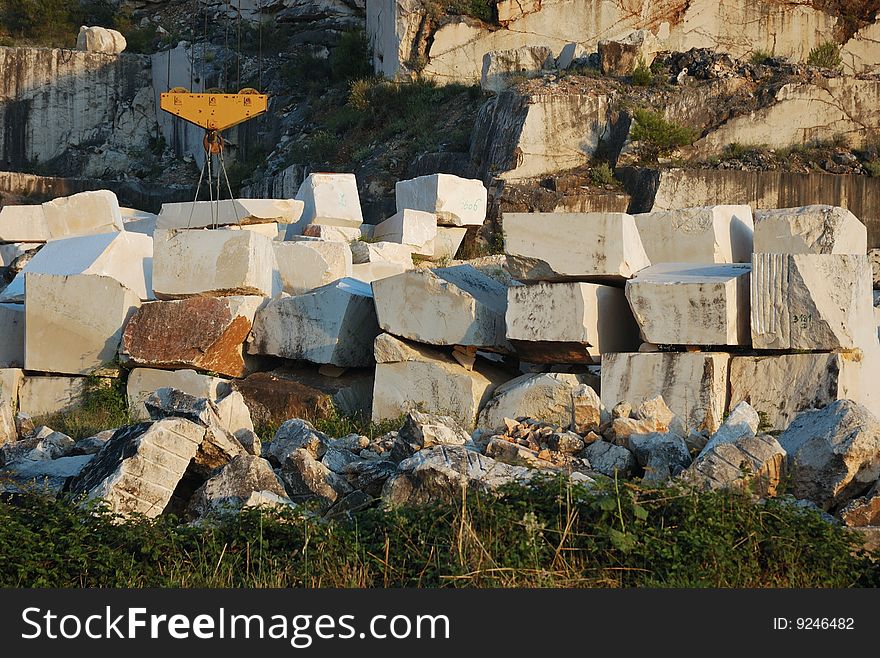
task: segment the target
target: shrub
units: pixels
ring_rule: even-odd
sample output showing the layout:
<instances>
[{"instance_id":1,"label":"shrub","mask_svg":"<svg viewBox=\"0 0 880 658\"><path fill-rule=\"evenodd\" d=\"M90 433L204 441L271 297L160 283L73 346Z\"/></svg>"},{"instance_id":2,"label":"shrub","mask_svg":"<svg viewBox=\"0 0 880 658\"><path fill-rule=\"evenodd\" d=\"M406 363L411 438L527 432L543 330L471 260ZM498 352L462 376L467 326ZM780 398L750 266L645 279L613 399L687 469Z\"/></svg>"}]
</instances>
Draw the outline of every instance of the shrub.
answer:
<instances>
[{"instance_id":1,"label":"shrub","mask_svg":"<svg viewBox=\"0 0 880 658\"><path fill-rule=\"evenodd\" d=\"M697 136L695 131L687 127L666 120L662 114L645 109L639 108L634 111L633 122L630 135L633 140L639 142L639 148L642 156L648 159L655 159L659 156L668 154L680 147L693 143Z\"/></svg>"},{"instance_id":2,"label":"shrub","mask_svg":"<svg viewBox=\"0 0 880 658\"><path fill-rule=\"evenodd\" d=\"M874 160L868 163L864 166L872 177L880 177L880 160Z\"/></svg>"},{"instance_id":3,"label":"shrub","mask_svg":"<svg viewBox=\"0 0 880 658\"><path fill-rule=\"evenodd\" d=\"M637 65L632 74L631 79L632 84L639 86L648 86L652 84L654 79L653 71L645 64L644 59L640 57Z\"/></svg>"},{"instance_id":4,"label":"shrub","mask_svg":"<svg viewBox=\"0 0 880 658\"><path fill-rule=\"evenodd\" d=\"M590 172L590 177L593 183L601 186L614 184L615 182L613 170L608 163L604 163L604 162L592 168Z\"/></svg>"},{"instance_id":5,"label":"shrub","mask_svg":"<svg viewBox=\"0 0 880 658\"><path fill-rule=\"evenodd\" d=\"M336 47L332 50L329 60L331 74L333 79L339 81L348 81L366 77L372 74L372 68L371 55L368 42L364 30L345 32Z\"/></svg>"},{"instance_id":6,"label":"shrub","mask_svg":"<svg viewBox=\"0 0 880 658\"><path fill-rule=\"evenodd\" d=\"M436 20L445 14L467 16L491 23L497 22L497 13L496 2L492 0L425 0L425 6L431 16Z\"/></svg>"},{"instance_id":7,"label":"shrub","mask_svg":"<svg viewBox=\"0 0 880 658\"><path fill-rule=\"evenodd\" d=\"M772 54L766 51L757 50L752 53L750 60L752 64L757 66L765 64L774 57Z\"/></svg>"},{"instance_id":8,"label":"shrub","mask_svg":"<svg viewBox=\"0 0 880 658\"><path fill-rule=\"evenodd\" d=\"M839 46L836 43L828 41L821 44L812 49L809 54L807 60L807 64L813 66L830 69L839 69L842 63Z\"/></svg>"}]
</instances>

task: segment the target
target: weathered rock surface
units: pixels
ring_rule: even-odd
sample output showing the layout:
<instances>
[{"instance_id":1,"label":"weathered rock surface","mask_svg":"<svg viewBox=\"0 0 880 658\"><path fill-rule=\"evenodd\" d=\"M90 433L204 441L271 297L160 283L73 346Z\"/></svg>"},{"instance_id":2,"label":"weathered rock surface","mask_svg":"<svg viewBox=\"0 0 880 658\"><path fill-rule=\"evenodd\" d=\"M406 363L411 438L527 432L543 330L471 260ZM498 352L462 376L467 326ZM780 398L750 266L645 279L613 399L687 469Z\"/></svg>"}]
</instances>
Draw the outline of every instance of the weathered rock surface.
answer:
<instances>
[{"instance_id":1,"label":"weathered rock surface","mask_svg":"<svg viewBox=\"0 0 880 658\"><path fill-rule=\"evenodd\" d=\"M97 26L81 26L77 37L76 46L76 50L113 55L117 55L125 50L127 43L125 38L119 31Z\"/></svg>"},{"instance_id":2,"label":"weathered rock surface","mask_svg":"<svg viewBox=\"0 0 880 658\"><path fill-rule=\"evenodd\" d=\"M50 238L55 239L77 235L105 233L124 230L121 212L116 195L108 190L94 190L57 198L42 204L43 211Z\"/></svg>"},{"instance_id":3,"label":"weathered rock surface","mask_svg":"<svg viewBox=\"0 0 880 658\"><path fill-rule=\"evenodd\" d=\"M603 356L601 393L602 401L607 408L612 408L620 401L636 402L660 394L675 415L683 419L688 427L714 432L720 425L727 407L727 396L729 355L721 353L682 352L678 353L629 353L607 354Z\"/></svg>"},{"instance_id":4,"label":"weathered rock surface","mask_svg":"<svg viewBox=\"0 0 880 658\"><path fill-rule=\"evenodd\" d=\"M632 216L622 213L506 213L503 217L504 237L509 269L514 278L525 281L589 280L595 282L619 282L629 278L650 264Z\"/></svg>"},{"instance_id":5,"label":"weathered rock surface","mask_svg":"<svg viewBox=\"0 0 880 658\"><path fill-rule=\"evenodd\" d=\"M866 494L849 502L840 510L839 515L847 526L854 527L880 526L880 485L875 484L873 488Z\"/></svg>"},{"instance_id":6,"label":"weathered rock surface","mask_svg":"<svg viewBox=\"0 0 880 658\"><path fill-rule=\"evenodd\" d=\"M204 201L173 203L164 203L156 220L155 229L177 229L202 228L216 226L230 226L253 227L268 223L287 224L296 223L301 217L304 205L302 201L291 199L240 199L225 199L219 202Z\"/></svg>"},{"instance_id":7,"label":"weathered rock surface","mask_svg":"<svg viewBox=\"0 0 880 658\"><path fill-rule=\"evenodd\" d=\"M576 388L582 383L578 375L561 373L529 373L511 380L498 387L480 412L477 427L481 429L495 430L503 427L507 418L527 417L564 426L571 426L574 416L573 395Z\"/></svg>"},{"instance_id":8,"label":"weathered rock surface","mask_svg":"<svg viewBox=\"0 0 880 658\"><path fill-rule=\"evenodd\" d=\"M482 182L478 180L461 178L450 174L433 174L408 180L398 181L395 187L397 209L398 213L406 209L422 211L435 214L438 225L457 226L481 226L486 216L488 192Z\"/></svg>"},{"instance_id":9,"label":"weathered rock surface","mask_svg":"<svg viewBox=\"0 0 880 658\"><path fill-rule=\"evenodd\" d=\"M673 433L652 433L633 435L629 438L629 448L645 471L643 481L648 483L661 484L678 475L688 467L692 461L685 440L681 437Z\"/></svg>"},{"instance_id":10,"label":"weathered rock surface","mask_svg":"<svg viewBox=\"0 0 880 658\"><path fill-rule=\"evenodd\" d=\"M785 473L786 459L786 452L775 438L769 435L740 436L732 441L718 444L705 450L697 458L683 477L707 490L724 489L736 489L746 491L758 497L776 496Z\"/></svg>"},{"instance_id":11,"label":"weathered rock surface","mask_svg":"<svg viewBox=\"0 0 880 658\"><path fill-rule=\"evenodd\" d=\"M316 173L308 176L301 185L295 198L305 203L299 225L318 224L357 228L362 224L363 220L356 180L354 174L330 174Z\"/></svg>"},{"instance_id":12,"label":"weathered rock surface","mask_svg":"<svg viewBox=\"0 0 880 658\"><path fill-rule=\"evenodd\" d=\"M161 299L174 299L200 295L220 296L235 295L272 296L275 265L272 240L251 231L219 230L157 230L154 234L153 285L156 296Z\"/></svg>"},{"instance_id":13,"label":"weathered rock surface","mask_svg":"<svg viewBox=\"0 0 880 658\"><path fill-rule=\"evenodd\" d=\"M142 423L120 429L71 484L70 491L73 496L82 496L86 500L103 499L112 511L123 515L142 514L151 518L160 515L171 500L174 491L197 452L205 435L205 429L189 421L178 418L171 418L152 423Z\"/></svg>"},{"instance_id":14,"label":"weathered rock surface","mask_svg":"<svg viewBox=\"0 0 880 658\"><path fill-rule=\"evenodd\" d=\"M86 377L52 376L37 376L29 375L24 377L18 392L19 402L18 407L19 411L32 417L37 417L67 410L79 404L84 390Z\"/></svg>"},{"instance_id":15,"label":"weathered rock surface","mask_svg":"<svg viewBox=\"0 0 880 658\"><path fill-rule=\"evenodd\" d=\"M438 217L434 213L409 208L399 209L396 214L376 225L373 230L372 239L382 241L394 242L410 246L414 254L424 256L435 256L435 243L438 233Z\"/></svg>"},{"instance_id":16,"label":"weathered rock surface","mask_svg":"<svg viewBox=\"0 0 880 658\"><path fill-rule=\"evenodd\" d=\"M609 477L628 478L634 474L638 465L635 457L631 451L625 447L613 444L607 441L598 440L586 445L583 454L594 470Z\"/></svg>"},{"instance_id":17,"label":"weathered rock surface","mask_svg":"<svg viewBox=\"0 0 880 658\"><path fill-rule=\"evenodd\" d=\"M546 69L551 69L556 65L551 49L545 46L527 46L521 48L499 51L492 51L485 54L482 61L482 73L480 83L482 90L498 92L504 90L509 86L511 77L525 75Z\"/></svg>"},{"instance_id":18,"label":"weathered rock surface","mask_svg":"<svg viewBox=\"0 0 880 658\"><path fill-rule=\"evenodd\" d=\"M703 450L708 451L719 445L727 443L733 443L739 440L756 436L760 422L760 417L753 407L747 402L743 401L734 406L724 421L707 443Z\"/></svg>"},{"instance_id":19,"label":"weathered rock surface","mask_svg":"<svg viewBox=\"0 0 880 658\"><path fill-rule=\"evenodd\" d=\"M115 360L124 327L141 303L138 296L113 278L88 274L65 276L31 273L26 275L25 334L25 366L27 370L72 374L87 374Z\"/></svg>"},{"instance_id":20,"label":"weathered rock surface","mask_svg":"<svg viewBox=\"0 0 880 658\"><path fill-rule=\"evenodd\" d=\"M596 430L602 425L611 420L611 415L602 403L600 398L593 388L585 384L581 384L572 389L572 430L584 434Z\"/></svg>"},{"instance_id":21,"label":"weathered rock surface","mask_svg":"<svg viewBox=\"0 0 880 658\"><path fill-rule=\"evenodd\" d=\"M315 241L273 242L273 248L284 293L298 295L345 277L352 276L352 251L347 245L341 242Z\"/></svg>"},{"instance_id":22,"label":"weathered rock surface","mask_svg":"<svg viewBox=\"0 0 880 658\"><path fill-rule=\"evenodd\" d=\"M415 411L407 413L402 426L394 440L394 444L391 451L391 456L394 461L399 462L411 456L420 450L440 446L463 446L469 441L470 436L452 417Z\"/></svg>"},{"instance_id":23,"label":"weathered rock surface","mask_svg":"<svg viewBox=\"0 0 880 658\"><path fill-rule=\"evenodd\" d=\"M626 295L645 342L670 345L749 345L751 341L749 303L750 296L749 279L751 268L749 264L704 265L681 263L666 263L645 268L626 284Z\"/></svg>"},{"instance_id":24,"label":"weathered rock surface","mask_svg":"<svg viewBox=\"0 0 880 658\"><path fill-rule=\"evenodd\" d=\"M195 297L174 301L162 301L144 305L132 316L124 331L120 356L129 363L156 368L191 368L233 377L245 376L247 369L244 352L244 343L251 330L257 310L265 301L261 296L230 296L221 298L211 297Z\"/></svg>"},{"instance_id":25,"label":"weathered rock surface","mask_svg":"<svg viewBox=\"0 0 880 658\"><path fill-rule=\"evenodd\" d=\"M750 263L753 247L754 222L751 209L748 205L715 205L674 210L661 210L634 215L634 219L647 255L652 264L669 263Z\"/></svg>"},{"instance_id":26,"label":"weathered rock surface","mask_svg":"<svg viewBox=\"0 0 880 658\"><path fill-rule=\"evenodd\" d=\"M411 246L394 242L381 241L370 243L362 241L356 241L349 244L353 263L358 264L372 263L377 264L381 263L399 265L406 269L412 269L414 266L412 257L414 252Z\"/></svg>"},{"instance_id":27,"label":"weathered rock surface","mask_svg":"<svg viewBox=\"0 0 880 658\"><path fill-rule=\"evenodd\" d=\"M603 39L598 42L598 52L601 70L604 75L623 76L631 75L637 67L650 67L654 60L657 52L662 49L661 42L648 30L639 28L622 37L614 39Z\"/></svg>"},{"instance_id":28,"label":"weathered rock surface","mask_svg":"<svg viewBox=\"0 0 880 658\"><path fill-rule=\"evenodd\" d=\"M865 408L849 400L842 400L833 403L823 409L806 411L798 415L787 429L777 439L788 455L790 466L790 492L798 498L810 500L826 510L838 507L867 491L880 476L880 421Z\"/></svg>"},{"instance_id":29,"label":"weathered rock surface","mask_svg":"<svg viewBox=\"0 0 880 658\"><path fill-rule=\"evenodd\" d=\"M506 349L504 313L507 305L507 289L500 283L466 264L445 268L414 270L373 282L373 291L379 325L383 330L394 335L428 344L473 346L501 350Z\"/></svg>"},{"instance_id":30,"label":"weathered rock surface","mask_svg":"<svg viewBox=\"0 0 880 658\"><path fill-rule=\"evenodd\" d=\"M200 517L212 512L220 512L241 509L254 492L267 492L286 499L286 491L282 483L267 461L259 457L248 455L239 455L234 458L195 492L188 506L189 516Z\"/></svg>"},{"instance_id":31,"label":"weathered rock surface","mask_svg":"<svg viewBox=\"0 0 880 658\"><path fill-rule=\"evenodd\" d=\"M344 367L363 367L373 364L373 341L379 332L372 292L368 286L352 278L345 278L302 295L273 300L257 312L248 348L250 354L267 354Z\"/></svg>"},{"instance_id":32,"label":"weathered rock surface","mask_svg":"<svg viewBox=\"0 0 880 658\"><path fill-rule=\"evenodd\" d=\"M751 326L753 346L757 349L787 349L830 350L864 348L877 342L877 331L871 297L872 281L870 266L865 255L833 254L780 254L756 253L753 258L751 281Z\"/></svg>"},{"instance_id":33,"label":"weathered rock surface","mask_svg":"<svg viewBox=\"0 0 880 658\"><path fill-rule=\"evenodd\" d=\"M61 457L49 460L22 460L0 470L0 478L6 491L24 490L31 491L35 490L55 494L61 492L68 478L79 475L87 464L92 460L92 455L78 455Z\"/></svg>"},{"instance_id":34,"label":"weathered rock surface","mask_svg":"<svg viewBox=\"0 0 880 658\"><path fill-rule=\"evenodd\" d=\"M322 458L331 441L330 437L314 428L309 422L294 417L284 422L276 432L273 440L263 445L263 457L276 466L282 466L290 455L297 450L304 449L316 459Z\"/></svg>"},{"instance_id":35,"label":"weathered rock surface","mask_svg":"<svg viewBox=\"0 0 880 658\"><path fill-rule=\"evenodd\" d=\"M759 253L816 254L865 254L867 249L867 228L848 209L827 205L814 205L802 207L755 211L754 252Z\"/></svg>"},{"instance_id":36,"label":"weathered rock surface","mask_svg":"<svg viewBox=\"0 0 880 658\"><path fill-rule=\"evenodd\" d=\"M134 368L129 374L126 384L126 392L131 416L136 422L150 419L144 403L151 394L161 388L173 388L198 398L204 398L215 400L228 394L231 389L230 382L221 378L199 373L191 369L170 370L147 368Z\"/></svg>"},{"instance_id":37,"label":"weathered rock surface","mask_svg":"<svg viewBox=\"0 0 880 658\"><path fill-rule=\"evenodd\" d=\"M0 304L0 347L0 368L20 368L24 366L25 350L25 307L21 304Z\"/></svg>"}]
</instances>

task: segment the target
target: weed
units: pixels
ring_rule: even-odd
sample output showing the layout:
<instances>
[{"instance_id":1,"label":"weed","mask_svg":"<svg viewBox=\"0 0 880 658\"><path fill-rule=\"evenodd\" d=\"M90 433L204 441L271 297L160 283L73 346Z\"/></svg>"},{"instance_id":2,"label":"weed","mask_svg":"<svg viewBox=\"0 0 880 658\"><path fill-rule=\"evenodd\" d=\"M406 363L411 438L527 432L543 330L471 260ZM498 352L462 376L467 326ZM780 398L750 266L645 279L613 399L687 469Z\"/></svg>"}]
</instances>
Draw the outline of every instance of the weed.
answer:
<instances>
[{"instance_id":1,"label":"weed","mask_svg":"<svg viewBox=\"0 0 880 658\"><path fill-rule=\"evenodd\" d=\"M751 63L756 66L763 65L769 62L773 58L772 54L766 51L760 50L755 50L752 54L750 58Z\"/></svg>"},{"instance_id":2,"label":"weed","mask_svg":"<svg viewBox=\"0 0 880 658\"><path fill-rule=\"evenodd\" d=\"M880 177L880 159L874 160L865 164L865 168L872 177Z\"/></svg>"},{"instance_id":3,"label":"weed","mask_svg":"<svg viewBox=\"0 0 880 658\"><path fill-rule=\"evenodd\" d=\"M827 41L813 48L810 52L807 58L807 65L836 70L840 68L842 63L839 46L835 42Z\"/></svg>"}]
</instances>

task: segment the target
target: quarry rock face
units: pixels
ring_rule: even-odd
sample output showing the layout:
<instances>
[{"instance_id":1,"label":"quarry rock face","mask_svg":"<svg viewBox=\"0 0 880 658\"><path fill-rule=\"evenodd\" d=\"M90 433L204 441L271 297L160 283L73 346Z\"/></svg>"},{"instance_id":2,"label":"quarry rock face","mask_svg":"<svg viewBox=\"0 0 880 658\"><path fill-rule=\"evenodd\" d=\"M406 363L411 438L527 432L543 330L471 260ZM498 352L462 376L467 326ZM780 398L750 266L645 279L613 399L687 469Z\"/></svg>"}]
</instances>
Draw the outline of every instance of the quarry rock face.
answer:
<instances>
[{"instance_id":1,"label":"quarry rock face","mask_svg":"<svg viewBox=\"0 0 880 658\"><path fill-rule=\"evenodd\" d=\"M217 373L232 377L242 377L247 371L243 345L251 330L257 309L266 300L255 296L233 296L224 298L194 297L182 300L154 302L141 307L125 328L120 356L133 364L155 368L190 368Z\"/></svg>"},{"instance_id":2,"label":"quarry rock face","mask_svg":"<svg viewBox=\"0 0 880 658\"><path fill-rule=\"evenodd\" d=\"M90 373L115 360L125 324L141 304L135 293L110 277L87 274L64 276L45 274L26 274L25 286L25 366L28 370L82 375Z\"/></svg>"},{"instance_id":3,"label":"quarry rock face","mask_svg":"<svg viewBox=\"0 0 880 658\"><path fill-rule=\"evenodd\" d=\"M814 254L849 254L864 255L867 250L867 228L850 211L840 207L824 205L815 205L803 207L755 211L754 247L756 253Z\"/></svg>"},{"instance_id":4,"label":"quarry rock face","mask_svg":"<svg viewBox=\"0 0 880 658\"><path fill-rule=\"evenodd\" d=\"M507 88L511 76L526 74L554 67L555 61L552 50L545 46L528 46L525 47L501 51L492 51L485 54L482 61L481 88L486 91L498 92Z\"/></svg>"},{"instance_id":5,"label":"quarry rock face","mask_svg":"<svg viewBox=\"0 0 880 658\"><path fill-rule=\"evenodd\" d=\"M383 330L396 336L434 345L458 345L504 349L506 344L504 317L507 289L501 284L468 265L430 270L414 270L373 282L373 291L379 324Z\"/></svg>"},{"instance_id":6,"label":"quarry rock face","mask_svg":"<svg viewBox=\"0 0 880 658\"><path fill-rule=\"evenodd\" d=\"M161 299L173 299L199 295L223 296L230 295L249 295L272 296L275 265L272 241L251 231L219 230L157 230L154 235L153 286L156 296Z\"/></svg>"},{"instance_id":7,"label":"quarry rock face","mask_svg":"<svg viewBox=\"0 0 880 658\"><path fill-rule=\"evenodd\" d=\"M486 217L487 199L487 190L481 181L461 178L450 174L433 174L408 180L398 181L395 187L397 209L398 213L407 209L436 214L437 225L450 226L481 226Z\"/></svg>"},{"instance_id":8,"label":"quarry rock face","mask_svg":"<svg viewBox=\"0 0 880 658\"><path fill-rule=\"evenodd\" d=\"M655 344L716 345L749 345L751 341L749 305L749 279L751 268L750 264L704 265L685 263L664 263L643 269L626 284L626 296L640 329L642 337L646 342Z\"/></svg>"},{"instance_id":9,"label":"quarry rock face","mask_svg":"<svg viewBox=\"0 0 880 658\"><path fill-rule=\"evenodd\" d=\"M91 52L113 55L116 55L124 51L127 45L125 37L118 31L102 27L92 26L81 26L77 38L76 46L77 50Z\"/></svg>"},{"instance_id":10,"label":"quarry rock face","mask_svg":"<svg viewBox=\"0 0 880 658\"><path fill-rule=\"evenodd\" d=\"M638 329L622 289L605 285L574 282L557 283L542 283L512 287L507 290L507 310L506 314L507 336L524 360L536 363L591 363L599 360L602 353L637 350L639 343Z\"/></svg>"},{"instance_id":11,"label":"quarry rock face","mask_svg":"<svg viewBox=\"0 0 880 658\"><path fill-rule=\"evenodd\" d=\"M605 39L598 42L598 52L601 70L604 75L623 76L631 75L638 66L649 68L653 62L657 52L663 48L659 41L651 31L643 29L631 31L627 36L615 39Z\"/></svg>"},{"instance_id":12,"label":"quarry rock face","mask_svg":"<svg viewBox=\"0 0 880 658\"><path fill-rule=\"evenodd\" d=\"M587 280L597 282L622 282L650 264L632 216L622 213L506 213L503 218L505 250L508 256L508 268L514 278L524 281L544 281Z\"/></svg>"},{"instance_id":13,"label":"quarry rock face","mask_svg":"<svg viewBox=\"0 0 880 658\"><path fill-rule=\"evenodd\" d=\"M716 205L672 210L661 210L634 215L634 219L648 258L652 264L685 262L690 263L749 263L752 255L754 223L751 208L746 205Z\"/></svg>"},{"instance_id":14,"label":"quarry rock face","mask_svg":"<svg viewBox=\"0 0 880 658\"><path fill-rule=\"evenodd\" d=\"M342 242L316 241L273 242L272 246L281 280L283 292L293 295L298 295L345 277L352 277L352 249Z\"/></svg>"}]
</instances>

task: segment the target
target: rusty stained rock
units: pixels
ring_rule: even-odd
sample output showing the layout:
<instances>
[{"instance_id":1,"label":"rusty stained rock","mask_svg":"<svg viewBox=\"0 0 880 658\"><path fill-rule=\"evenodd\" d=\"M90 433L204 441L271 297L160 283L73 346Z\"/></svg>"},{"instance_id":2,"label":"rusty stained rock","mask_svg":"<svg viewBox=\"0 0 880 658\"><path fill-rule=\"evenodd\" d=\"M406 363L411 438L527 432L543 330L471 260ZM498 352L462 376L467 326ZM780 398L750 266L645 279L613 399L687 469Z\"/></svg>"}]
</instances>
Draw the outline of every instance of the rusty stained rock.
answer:
<instances>
[{"instance_id":1,"label":"rusty stained rock","mask_svg":"<svg viewBox=\"0 0 880 658\"><path fill-rule=\"evenodd\" d=\"M196 297L175 301L163 301L144 305L131 319L124 331L121 353L122 358L139 365L160 368L180 368L187 367L233 377L243 377L246 373L243 344L251 329L254 313L264 298L251 296L247 297Z\"/></svg>"}]
</instances>

